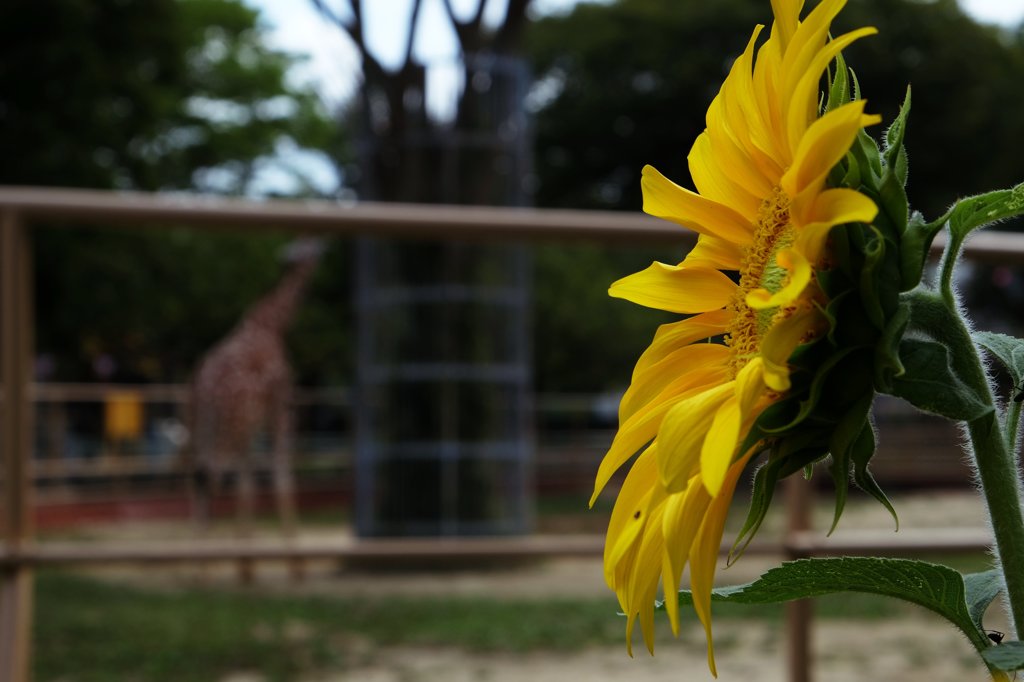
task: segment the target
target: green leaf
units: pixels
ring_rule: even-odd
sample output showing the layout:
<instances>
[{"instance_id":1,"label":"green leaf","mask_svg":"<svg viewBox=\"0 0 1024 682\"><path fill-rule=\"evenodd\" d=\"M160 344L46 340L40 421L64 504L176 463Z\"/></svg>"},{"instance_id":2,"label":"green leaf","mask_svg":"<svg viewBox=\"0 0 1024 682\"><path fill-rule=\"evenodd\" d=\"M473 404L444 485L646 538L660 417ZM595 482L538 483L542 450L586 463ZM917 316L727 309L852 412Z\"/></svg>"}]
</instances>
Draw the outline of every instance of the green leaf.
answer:
<instances>
[{"instance_id":1,"label":"green leaf","mask_svg":"<svg viewBox=\"0 0 1024 682\"><path fill-rule=\"evenodd\" d=\"M1024 642L1016 641L1004 642L1000 645L987 648L981 651L982 658L991 666L1000 670L1009 671L1018 670L1024 668Z\"/></svg>"},{"instance_id":2,"label":"green leaf","mask_svg":"<svg viewBox=\"0 0 1024 682\"><path fill-rule=\"evenodd\" d=\"M960 200L951 211L949 219L949 226L952 237L960 243L972 231L1004 219L1024 214L1024 182L1010 189L996 191Z\"/></svg>"},{"instance_id":3,"label":"green leaf","mask_svg":"<svg viewBox=\"0 0 1024 682\"><path fill-rule=\"evenodd\" d=\"M977 397L974 392L956 376L950 365L950 354L945 346L937 342L918 339L904 339L900 344L900 359L905 369L904 375L893 378L891 395L902 398L923 411L955 420L972 421L984 415L993 408Z\"/></svg>"},{"instance_id":4,"label":"green leaf","mask_svg":"<svg viewBox=\"0 0 1024 682\"><path fill-rule=\"evenodd\" d=\"M994 647L984 632L975 622L967 605L965 583L960 574L948 567L920 561L904 559L855 557L802 559L785 563L766 572L755 581L742 585L713 589L711 598L716 601L749 604L770 604L841 592L859 592L893 597L917 604L942 616L962 630L979 652L1006 647ZM692 604L692 594L684 589L678 596L680 605Z\"/></svg>"},{"instance_id":5,"label":"green leaf","mask_svg":"<svg viewBox=\"0 0 1024 682\"><path fill-rule=\"evenodd\" d=\"M984 615L990 604L1004 588L1003 576L998 568L982 572L969 574L963 576L965 587L965 598L972 620L979 629L984 629L982 621Z\"/></svg>"},{"instance_id":6,"label":"green leaf","mask_svg":"<svg viewBox=\"0 0 1024 682\"><path fill-rule=\"evenodd\" d=\"M990 332L977 332L972 335L975 341L993 356L998 359L1010 375L1015 386L1020 385L1024 376L1024 340L1002 334Z\"/></svg>"}]
</instances>

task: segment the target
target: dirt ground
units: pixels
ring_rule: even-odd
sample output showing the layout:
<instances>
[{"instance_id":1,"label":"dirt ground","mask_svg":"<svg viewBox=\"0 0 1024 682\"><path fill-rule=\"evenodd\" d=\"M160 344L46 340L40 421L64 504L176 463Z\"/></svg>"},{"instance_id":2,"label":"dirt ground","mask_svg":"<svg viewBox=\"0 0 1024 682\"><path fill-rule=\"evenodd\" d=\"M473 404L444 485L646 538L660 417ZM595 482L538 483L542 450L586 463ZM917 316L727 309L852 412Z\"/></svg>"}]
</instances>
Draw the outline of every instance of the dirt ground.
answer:
<instances>
[{"instance_id":1,"label":"dirt ground","mask_svg":"<svg viewBox=\"0 0 1024 682\"><path fill-rule=\"evenodd\" d=\"M344 672L306 678L299 682L334 682L339 679L360 682L562 682L580 680L596 682L710 680L702 632L695 628L683 631L679 640L660 639L656 656L651 658L641 646L632 660L622 646L567 653L483 654L442 647L382 646L353 637L338 642L354 665ZM831 682L900 680L904 682L961 682L987 679L968 642L943 620L924 612L886 621L820 620L815 623L812 640L815 679ZM441 580L437 573L342 571L331 562L309 563L306 580L298 586L288 582L284 567L260 566L257 578L261 590L291 594L476 595L514 599L541 599L551 596L582 597L607 594L599 557L552 560L504 570L446 572ZM719 680L786 681L785 640L780 623L724 619L716 622ZM975 494L968 492L903 496L894 499L904 528L985 528L983 510ZM194 567L138 570L105 568L98 574L139 585L172 587L196 581L232 584L236 576L231 566L204 569L199 579ZM872 501L853 501L837 533L894 528L889 513ZM772 558L748 556L718 575L722 583L746 582L778 561ZM161 533L181 536L181 528L145 526L92 530L96 537L127 539L138 536L150 539ZM261 675L239 671L220 682L263 682ZM832 512L823 502L815 512L816 527L828 527ZM305 538L317 538L338 529L307 529ZM995 613L991 627L1006 629Z\"/></svg>"}]
</instances>

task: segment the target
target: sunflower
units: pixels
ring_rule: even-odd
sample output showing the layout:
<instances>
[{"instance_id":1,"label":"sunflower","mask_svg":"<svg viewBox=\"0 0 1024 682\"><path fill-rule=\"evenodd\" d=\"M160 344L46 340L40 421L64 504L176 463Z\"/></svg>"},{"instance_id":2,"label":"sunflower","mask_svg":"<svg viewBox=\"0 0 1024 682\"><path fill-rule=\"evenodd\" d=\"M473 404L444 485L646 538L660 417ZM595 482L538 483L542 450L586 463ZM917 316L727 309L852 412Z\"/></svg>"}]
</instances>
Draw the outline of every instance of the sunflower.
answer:
<instances>
[{"instance_id":1,"label":"sunflower","mask_svg":"<svg viewBox=\"0 0 1024 682\"><path fill-rule=\"evenodd\" d=\"M843 159L864 127L881 121L865 112L865 101L856 99L821 114L819 84L827 68L851 42L877 31L869 26L830 39L828 29L846 0L823 0L800 21L803 0L772 0L774 21L769 38L757 47L763 26L756 26L744 52L736 59L706 117L706 128L689 151L688 164L697 192L678 186L649 165L642 170L644 211L699 233L696 245L679 265L656 263L611 285L610 295L650 307L690 316L659 328L649 348L640 357L619 408L620 428L597 473L593 502L616 471L639 451L622 485L610 519L604 557L605 577L627 617L627 644L638 619L647 648L653 653L654 604L659 580L667 597L677 593L684 565L689 564L694 607L707 635L709 668L715 674L710 615L711 590L726 514L743 467L762 444L741 451L741 445L763 410L784 398L791 387L790 355L828 330L823 308L829 303L814 273L829 260L827 236L835 225L872 222L878 212L875 202L854 188L828 186L829 172ZM679 615L676 599L667 598L665 605L674 632L678 635Z\"/></svg>"}]
</instances>

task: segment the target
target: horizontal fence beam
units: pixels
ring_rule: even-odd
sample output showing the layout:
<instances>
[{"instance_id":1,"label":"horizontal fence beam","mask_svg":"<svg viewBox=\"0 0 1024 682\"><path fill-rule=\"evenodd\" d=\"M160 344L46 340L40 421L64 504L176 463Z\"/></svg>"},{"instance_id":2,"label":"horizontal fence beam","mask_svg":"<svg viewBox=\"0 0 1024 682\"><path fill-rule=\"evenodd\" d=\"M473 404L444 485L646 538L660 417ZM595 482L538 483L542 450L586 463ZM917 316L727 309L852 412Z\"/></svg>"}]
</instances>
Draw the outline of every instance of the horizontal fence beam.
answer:
<instances>
[{"instance_id":1,"label":"horizontal fence beam","mask_svg":"<svg viewBox=\"0 0 1024 682\"><path fill-rule=\"evenodd\" d=\"M13 550L0 548L0 566L25 565L41 566L128 563L139 564L228 562L241 560L260 561L287 561L297 559L326 559L370 561L399 564L410 561L466 563L505 560L586 557L600 557L604 550L604 536L596 535L559 536L474 537L349 539L331 542L287 541L198 540L189 542L152 544L102 543L44 543ZM779 543L755 542L746 550L751 554L779 554ZM727 554L731 546L722 545L722 555Z\"/></svg>"},{"instance_id":2,"label":"horizontal fence beam","mask_svg":"<svg viewBox=\"0 0 1024 682\"><path fill-rule=\"evenodd\" d=\"M598 557L603 554L605 538L600 535L570 535L566 536L522 536L502 538L413 538L347 539L339 541L285 541L199 540L153 544L141 543L43 543L14 549L0 548L0 567L19 565L41 566L131 563L135 564L202 563L237 561L285 561L297 559L356 560L399 563L412 560L436 562L462 562L581 557ZM796 532L783 541L765 539L752 542L743 553L752 555L825 556L861 555L866 552L886 556L915 555L935 553L971 553L987 551L991 542L987 529L947 529L899 531L885 536L878 531L847 532L841 538L825 539L820 532ZM728 542L720 547L721 555L727 555L733 546Z\"/></svg>"},{"instance_id":3,"label":"horizontal fence beam","mask_svg":"<svg viewBox=\"0 0 1024 682\"><path fill-rule=\"evenodd\" d=\"M694 243L697 235L672 223L647 216L638 210L626 212L563 209L547 209L287 199L261 200L180 193L152 193L0 186L0 210L12 211L29 224L58 220L62 226L84 225L170 225L241 229L257 228L354 236L404 237L425 239L522 240L584 240L596 242L667 242L685 245ZM1008 264L1024 264L1024 234L983 230L970 238L964 254L975 261ZM932 245L932 253L940 252L945 240L941 233Z\"/></svg>"},{"instance_id":4,"label":"horizontal fence beam","mask_svg":"<svg viewBox=\"0 0 1024 682\"><path fill-rule=\"evenodd\" d=\"M164 224L243 229L258 228L331 234L430 239L543 240L552 239L694 243L695 234L675 225L637 212L624 212L359 202L335 202L320 200L258 200L173 193L161 194L0 186L0 209L12 210L31 223L50 221L89 225Z\"/></svg>"}]
</instances>

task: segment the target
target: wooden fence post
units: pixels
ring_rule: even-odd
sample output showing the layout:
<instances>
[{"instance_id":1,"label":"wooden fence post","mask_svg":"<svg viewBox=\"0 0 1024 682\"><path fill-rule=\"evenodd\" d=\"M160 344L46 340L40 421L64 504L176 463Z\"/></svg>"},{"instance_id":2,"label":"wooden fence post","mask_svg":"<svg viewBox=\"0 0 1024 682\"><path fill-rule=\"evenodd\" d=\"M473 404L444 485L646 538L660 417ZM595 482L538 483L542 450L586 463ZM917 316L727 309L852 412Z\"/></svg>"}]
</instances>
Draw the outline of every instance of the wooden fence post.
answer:
<instances>
[{"instance_id":1,"label":"wooden fence post","mask_svg":"<svg viewBox=\"0 0 1024 682\"><path fill-rule=\"evenodd\" d=\"M811 635L813 615L813 599L803 599L785 603L785 629L787 645L787 658L788 678L790 682L810 682L812 678L811 669ZM784 541L788 560L802 557L792 549L791 534L809 530L812 525L812 483L798 473L790 476L786 481L787 535Z\"/></svg>"},{"instance_id":2,"label":"wooden fence post","mask_svg":"<svg viewBox=\"0 0 1024 682\"><path fill-rule=\"evenodd\" d=\"M0 378L3 382L3 401L0 413L0 456L2 460L2 527L4 548L15 555L33 540L31 471L32 425L31 405L27 394L32 364L32 296L31 249L27 228L15 211L9 210L0 214ZM31 568L15 560L0 572L0 682L28 682L31 677L31 643L33 596L33 578Z\"/></svg>"}]
</instances>

